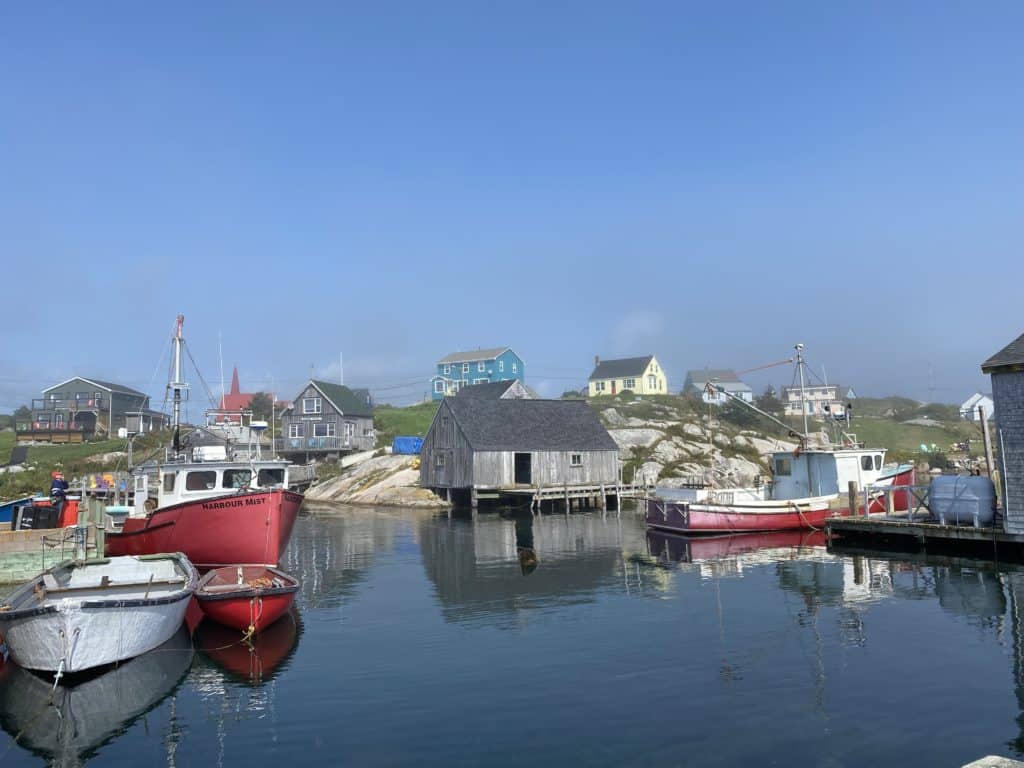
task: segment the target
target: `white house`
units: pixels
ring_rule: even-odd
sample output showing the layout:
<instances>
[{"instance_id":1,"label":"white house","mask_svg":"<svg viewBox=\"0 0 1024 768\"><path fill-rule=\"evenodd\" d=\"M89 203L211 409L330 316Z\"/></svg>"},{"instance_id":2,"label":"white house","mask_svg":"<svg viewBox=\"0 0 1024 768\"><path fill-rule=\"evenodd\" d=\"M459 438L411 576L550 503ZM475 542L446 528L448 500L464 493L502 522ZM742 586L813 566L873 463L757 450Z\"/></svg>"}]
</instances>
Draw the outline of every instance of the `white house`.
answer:
<instances>
[{"instance_id":1,"label":"white house","mask_svg":"<svg viewBox=\"0 0 1024 768\"><path fill-rule=\"evenodd\" d=\"M994 402L991 394L985 394L977 391L961 404L960 409L960 413L963 418L972 421L978 421L978 410L979 406L983 407L987 419L990 420L994 418Z\"/></svg>"},{"instance_id":2,"label":"white house","mask_svg":"<svg viewBox=\"0 0 1024 768\"><path fill-rule=\"evenodd\" d=\"M782 387L781 398L786 416L802 416L801 402L803 402L807 414L821 419L830 411L834 413L843 413L844 406L838 395L839 387L835 385L813 384L805 384L802 395L800 387Z\"/></svg>"},{"instance_id":3,"label":"white house","mask_svg":"<svg viewBox=\"0 0 1024 768\"><path fill-rule=\"evenodd\" d=\"M727 369L688 370L684 383L682 393L701 398L704 402L717 405L721 405L728 401L729 397L721 392L719 388L723 389L729 394L748 402L753 402L753 391L748 385L741 381L733 370ZM712 388L707 388L710 382Z\"/></svg>"}]
</instances>

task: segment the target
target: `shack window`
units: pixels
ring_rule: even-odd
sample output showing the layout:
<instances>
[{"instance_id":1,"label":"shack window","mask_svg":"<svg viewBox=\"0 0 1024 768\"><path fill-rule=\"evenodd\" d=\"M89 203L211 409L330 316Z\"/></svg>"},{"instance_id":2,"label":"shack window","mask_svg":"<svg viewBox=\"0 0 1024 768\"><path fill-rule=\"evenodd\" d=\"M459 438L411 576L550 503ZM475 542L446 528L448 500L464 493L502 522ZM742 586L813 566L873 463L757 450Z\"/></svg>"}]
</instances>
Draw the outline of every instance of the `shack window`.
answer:
<instances>
[{"instance_id":1,"label":"shack window","mask_svg":"<svg viewBox=\"0 0 1024 768\"><path fill-rule=\"evenodd\" d=\"M304 423L289 423L289 438L300 438L304 436Z\"/></svg>"},{"instance_id":2,"label":"shack window","mask_svg":"<svg viewBox=\"0 0 1024 768\"><path fill-rule=\"evenodd\" d=\"M192 491L210 490L215 488L217 473L214 471L193 471L186 474L186 491Z\"/></svg>"},{"instance_id":3,"label":"shack window","mask_svg":"<svg viewBox=\"0 0 1024 768\"><path fill-rule=\"evenodd\" d=\"M792 473L792 466L790 458L778 457L775 460L775 475L780 476L790 476Z\"/></svg>"},{"instance_id":4,"label":"shack window","mask_svg":"<svg viewBox=\"0 0 1024 768\"><path fill-rule=\"evenodd\" d=\"M576 467L582 466L582 458L581 454L575 453L570 455L570 465Z\"/></svg>"},{"instance_id":5,"label":"shack window","mask_svg":"<svg viewBox=\"0 0 1024 768\"><path fill-rule=\"evenodd\" d=\"M322 402L320 397L309 397L307 398L303 398L303 413L306 414L322 413Z\"/></svg>"},{"instance_id":6,"label":"shack window","mask_svg":"<svg viewBox=\"0 0 1024 768\"><path fill-rule=\"evenodd\" d=\"M445 466L445 458L444 454L437 454L435 457L435 468L439 469L443 469Z\"/></svg>"},{"instance_id":7,"label":"shack window","mask_svg":"<svg viewBox=\"0 0 1024 768\"><path fill-rule=\"evenodd\" d=\"M882 466L882 459L881 455L874 455L874 466L875 470L880 470Z\"/></svg>"},{"instance_id":8,"label":"shack window","mask_svg":"<svg viewBox=\"0 0 1024 768\"><path fill-rule=\"evenodd\" d=\"M163 474L163 493L171 493L174 491L175 481L175 473L171 472L167 472Z\"/></svg>"},{"instance_id":9,"label":"shack window","mask_svg":"<svg viewBox=\"0 0 1024 768\"><path fill-rule=\"evenodd\" d=\"M247 487L251 481L252 473L249 469L230 469L224 471L222 483L222 488L230 488L237 489Z\"/></svg>"},{"instance_id":10,"label":"shack window","mask_svg":"<svg viewBox=\"0 0 1024 768\"><path fill-rule=\"evenodd\" d=\"M284 468L274 468L272 469L260 469L258 472L258 482L261 487L280 485L284 484Z\"/></svg>"},{"instance_id":11,"label":"shack window","mask_svg":"<svg viewBox=\"0 0 1024 768\"><path fill-rule=\"evenodd\" d=\"M861 457L861 466L863 470L872 470L873 466L873 460L871 456L867 455Z\"/></svg>"}]
</instances>

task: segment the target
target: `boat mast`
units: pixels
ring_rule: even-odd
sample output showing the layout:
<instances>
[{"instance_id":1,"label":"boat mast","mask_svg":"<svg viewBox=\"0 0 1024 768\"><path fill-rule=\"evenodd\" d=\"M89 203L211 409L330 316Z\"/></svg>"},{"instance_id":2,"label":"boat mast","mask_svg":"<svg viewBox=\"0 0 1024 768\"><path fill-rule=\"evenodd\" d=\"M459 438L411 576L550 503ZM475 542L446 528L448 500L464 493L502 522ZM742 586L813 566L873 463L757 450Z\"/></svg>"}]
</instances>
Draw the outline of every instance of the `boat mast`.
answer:
<instances>
[{"instance_id":1,"label":"boat mast","mask_svg":"<svg viewBox=\"0 0 1024 768\"><path fill-rule=\"evenodd\" d=\"M173 390L173 427L174 431L173 442L173 448L176 455L180 450L180 417L181 395L182 388L186 386L181 379L181 350L183 342L182 331L184 316L179 314L176 321L176 329L174 339L174 380L170 385Z\"/></svg>"},{"instance_id":2,"label":"boat mast","mask_svg":"<svg viewBox=\"0 0 1024 768\"><path fill-rule=\"evenodd\" d=\"M796 364L799 376L800 390L800 398L803 421L803 431L804 435L808 435L808 417L806 405L806 400L804 371L803 367L804 363L802 352L804 345L800 343L795 344L796 356Z\"/></svg>"}]
</instances>

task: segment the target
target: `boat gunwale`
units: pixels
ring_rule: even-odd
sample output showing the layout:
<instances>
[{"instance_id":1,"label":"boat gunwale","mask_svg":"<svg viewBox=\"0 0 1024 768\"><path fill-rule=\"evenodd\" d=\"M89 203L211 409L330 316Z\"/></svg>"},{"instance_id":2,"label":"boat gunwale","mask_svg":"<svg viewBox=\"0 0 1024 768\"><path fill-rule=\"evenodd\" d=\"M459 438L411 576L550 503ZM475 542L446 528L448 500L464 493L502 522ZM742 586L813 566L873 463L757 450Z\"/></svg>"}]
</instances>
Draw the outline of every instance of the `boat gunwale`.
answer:
<instances>
[{"instance_id":1,"label":"boat gunwale","mask_svg":"<svg viewBox=\"0 0 1024 768\"><path fill-rule=\"evenodd\" d=\"M276 568L268 566L264 568L264 572L269 572L284 579L289 583L283 586L266 588L254 587L247 584L237 585L225 585L239 588L230 591L226 590L221 592L204 592L210 586L208 582L212 581L220 568L231 568L235 566L228 565L212 569L201 578L195 590L195 598L201 602L212 602L249 597L258 597L293 594L299 590L301 583L297 578Z\"/></svg>"}]
</instances>

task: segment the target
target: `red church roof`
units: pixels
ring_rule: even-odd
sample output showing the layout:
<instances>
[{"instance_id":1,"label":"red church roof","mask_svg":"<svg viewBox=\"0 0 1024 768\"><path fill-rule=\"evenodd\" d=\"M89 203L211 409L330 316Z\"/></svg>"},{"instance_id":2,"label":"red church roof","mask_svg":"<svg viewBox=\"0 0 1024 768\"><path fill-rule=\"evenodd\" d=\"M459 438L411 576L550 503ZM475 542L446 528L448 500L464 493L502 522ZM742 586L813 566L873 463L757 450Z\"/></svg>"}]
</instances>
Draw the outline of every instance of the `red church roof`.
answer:
<instances>
[{"instance_id":1,"label":"red church roof","mask_svg":"<svg viewBox=\"0 0 1024 768\"><path fill-rule=\"evenodd\" d=\"M222 395L220 409L231 411L243 410L248 408L252 399L256 393L242 393L240 390L237 366L233 369L231 388L229 392Z\"/></svg>"}]
</instances>

